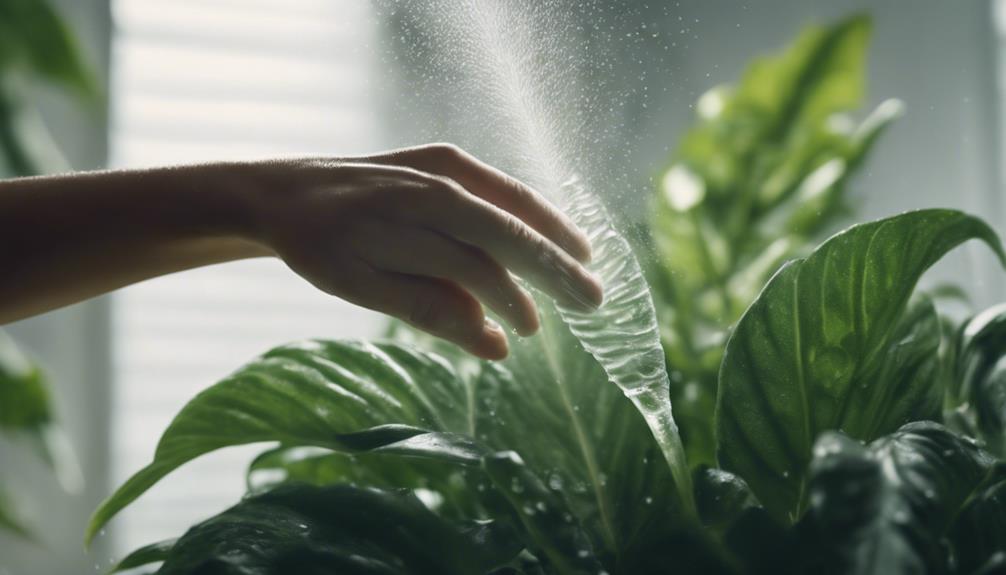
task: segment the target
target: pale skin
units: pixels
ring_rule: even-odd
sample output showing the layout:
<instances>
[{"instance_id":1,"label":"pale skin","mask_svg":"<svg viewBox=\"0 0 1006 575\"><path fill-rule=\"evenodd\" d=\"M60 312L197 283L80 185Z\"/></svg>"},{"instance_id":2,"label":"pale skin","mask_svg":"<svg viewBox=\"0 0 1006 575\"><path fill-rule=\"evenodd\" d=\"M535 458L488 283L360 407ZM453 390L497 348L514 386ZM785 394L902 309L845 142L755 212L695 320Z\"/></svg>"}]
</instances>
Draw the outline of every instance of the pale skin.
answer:
<instances>
[{"instance_id":1,"label":"pale skin","mask_svg":"<svg viewBox=\"0 0 1006 575\"><path fill-rule=\"evenodd\" d=\"M488 360L507 356L507 340L501 327L485 316L488 308L519 334L530 335L538 329L538 313L533 299L514 278L518 276L562 303L586 309L596 308L603 300L601 285L583 266L591 257L587 237L536 191L454 146L435 144L364 157L235 162L151 169L97 172L7 180L0 183L0 325L75 303L146 279L206 265L253 257L279 257L295 272L326 293L400 319Z\"/></svg>"}]
</instances>

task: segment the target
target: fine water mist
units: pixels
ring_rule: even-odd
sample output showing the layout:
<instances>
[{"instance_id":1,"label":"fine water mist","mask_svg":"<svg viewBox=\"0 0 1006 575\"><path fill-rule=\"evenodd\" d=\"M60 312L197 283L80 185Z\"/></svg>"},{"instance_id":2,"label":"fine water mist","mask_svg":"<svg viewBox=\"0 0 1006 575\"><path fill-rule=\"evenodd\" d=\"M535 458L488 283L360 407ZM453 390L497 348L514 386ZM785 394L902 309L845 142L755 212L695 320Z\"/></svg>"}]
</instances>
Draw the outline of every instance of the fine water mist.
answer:
<instances>
[{"instance_id":1,"label":"fine water mist","mask_svg":"<svg viewBox=\"0 0 1006 575\"><path fill-rule=\"evenodd\" d=\"M603 281L606 303L592 314L559 307L558 314L585 348L599 362L610 380L630 398L644 417L669 464L686 507L691 503L690 477L671 408L668 377L651 295L640 265L624 235L620 233L592 185L591 177L598 171L592 152L605 128L602 121L619 104L601 97L601 91L582 89L590 71L575 43L570 43L576 24L560 12L556 3L516 3L487 0L440 0L418 7L409 2L394 3L387 8L394 11L424 10L433 18L402 20L402 27L417 27L421 39L408 48L425 52L433 66L419 72L422 82L435 90L454 92L441 103L468 101L476 105L448 110L448 116L467 116L465 123L493 142L491 160L525 180L568 214L589 236L595 253L589 269ZM607 189L606 197L635 193L645 194L648 190L628 190L613 194ZM551 321L553 314L545 308L543 322ZM596 178L610 185L617 178Z\"/></svg>"}]
</instances>

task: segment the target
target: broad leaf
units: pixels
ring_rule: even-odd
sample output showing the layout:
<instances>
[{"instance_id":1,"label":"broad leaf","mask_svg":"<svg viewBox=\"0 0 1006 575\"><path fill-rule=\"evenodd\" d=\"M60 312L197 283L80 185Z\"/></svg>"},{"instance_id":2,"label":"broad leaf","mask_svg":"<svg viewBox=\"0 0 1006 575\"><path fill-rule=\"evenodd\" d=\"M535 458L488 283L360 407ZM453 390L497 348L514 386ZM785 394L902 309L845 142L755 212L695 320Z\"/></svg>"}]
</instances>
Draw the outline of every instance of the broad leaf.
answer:
<instances>
[{"instance_id":1,"label":"broad leaf","mask_svg":"<svg viewBox=\"0 0 1006 575\"><path fill-rule=\"evenodd\" d=\"M530 468L548 485L569 490L571 516L583 522L591 540L611 561L656 538L677 520L678 505L668 469L645 423L619 389L610 384L595 360L581 348L555 315L544 319L546 335L516 343L513 357L506 367L486 363L478 377L463 378L437 356L409 351L399 346L340 342L312 342L275 349L194 398L179 414L163 436L152 463L134 476L97 510L87 533L92 536L107 520L175 468L196 457L222 447L273 440L289 447L312 446L343 452L435 458L443 466L426 487L451 486L455 491L440 493L445 502L458 501L454 511L479 509L476 502L455 496L487 482L464 472L467 486L454 485L449 479L459 466L478 462L481 448L472 439L496 451L517 445ZM368 455L353 460L354 471L336 470L336 476L366 478L382 486L393 476L408 477L412 464Z\"/></svg>"},{"instance_id":2,"label":"broad leaf","mask_svg":"<svg viewBox=\"0 0 1006 575\"><path fill-rule=\"evenodd\" d=\"M812 462L806 528L811 531L814 561L807 572L846 573L886 575L911 574L937 571L946 561L940 541L961 506L981 483L993 460L968 440L935 423L915 422L866 446L837 432L827 432L816 443Z\"/></svg>"},{"instance_id":3,"label":"broad leaf","mask_svg":"<svg viewBox=\"0 0 1006 575\"><path fill-rule=\"evenodd\" d=\"M840 429L856 439L871 440L881 431L926 416L931 408L926 401L920 407L915 398L927 396L926 378L905 380L901 370L927 370L919 360L934 341L921 326L903 324L905 307L920 276L945 253L970 238L981 239L1003 256L998 237L983 221L952 210L922 210L853 227L829 239L805 259L792 262L777 273L742 318L729 341L720 374L716 421L721 465L743 477L766 508L778 518L797 519L806 500L806 468L814 439L824 430Z\"/></svg>"},{"instance_id":4,"label":"broad leaf","mask_svg":"<svg viewBox=\"0 0 1006 575\"><path fill-rule=\"evenodd\" d=\"M864 409L846 413L841 428L855 430L858 438L874 438L894 432L904 424L917 420L936 420L940 417L943 391L940 380L941 372L939 353L944 327L931 298L917 294L910 301L889 339L889 344L878 371L867 376L878 388L869 404L863 400Z\"/></svg>"},{"instance_id":5,"label":"broad leaf","mask_svg":"<svg viewBox=\"0 0 1006 575\"><path fill-rule=\"evenodd\" d=\"M287 482L309 483L318 486L346 484L385 489L409 489L427 497L426 504L442 515L454 518L469 517L482 517L486 515L479 501L480 493L486 489L489 480L470 476L482 472L423 458L402 458L398 453L382 452L345 453L318 447L283 447L264 452L253 461L248 473L248 486L251 493L260 493Z\"/></svg>"},{"instance_id":6,"label":"broad leaf","mask_svg":"<svg viewBox=\"0 0 1006 575\"><path fill-rule=\"evenodd\" d=\"M486 572L513 559L521 548L507 526L496 523L464 526L448 522L432 513L411 494L340 486L322 487L289 485L245 500L226 511L193 527L166 552L159 548L144 554L165 560L158 574L213 573L223 575L259 575L265 573L321 574L325 573L396 574L430 573L467 575Z\"/></svg>"},{"instance_id":7,"label":"broad leaf","mask_svg":"<svg viewBox=\"0 0 1006 575\"><path fill-rule=\"evenodd\" d=\"M650 270L665 349L672 372L672 398L691 464L714 464L716 450L713 425L718 371L729 330L772 275L788 259L805 255L820 234L832 230L838 219L847 216L845 189L886 126L900 114L901 103L889 99L858 124L848 115L861 105L866 73L866 55L871 27L868 19L858 15L827 27L810 26L783 53L755 59L736 85L715 87L698 99L696 124L683 136L654 196L650 227L656 256Z\"/></svg>"},{"instance_id":8,"label":"broad leaf","mask_svg":"<svg viewBox=\"0 0 1006 575\"><path fill-rule=\"evenodd\" d=\"M201 455L228 446L270 441L299 446L315 446L341 451L365 451L386 446L415 456L422 452L454 461L477 462L471 442L456 434L442 436L447 442L423 442L424 429L470 434L474 420L465 407L471 405L471 391L451 367L436 356L410 351L396 345L373 345L365 343L313 341L274 349L193 398L178 414L160 440L152 463L129 479L94 514L87 533L88 541L110 518L171 471Z\"/></svg>"},{"instance_id":9,"label":"broad leaf","mask_svg":"<svg viewBox=\"0 0 1006 575\"><path fill-rule=\"evenodd\" d=\"M571 519L584 522L592 542L613 558L658 537L675 519L677 506L669 471L641 417L615 386L609 385L597 363L579 347L558 318L552 316L545 329L558 330L542 340L559 345L546 354L533 347L534 340L517 343L511 370L487 363L480 377L468 381L435 356L406 350L400 346L337 342L312 342L275 349L196 397L182 410L162 437L153 463L132 478L96 511L88 533L92 536L109 518L172 470L198 456L229 445L276 440L288 446L314 446L341 452L370 452L352 461L353 471L325 466L334 481L355 476L380 485L402 480L401 487L418 487L407 483L412 463L393 460L392 454L431 458L449 466L429 476L428 488L454 488L439 494L447 501L486 482L468 475L466 486L451 483L458 466L478 463L482 451L469 437L496 450L516 444L535 472L550 488L570 490ZM470 494L453 511L479 509ZM549 437L548 441L528 441L529 437Z\"/></svg>"},{"instance_id":10,"label":"broad leaf","mask_svg":"<svg viewBox=\"0 0 1006 575\"><path fill-rule=\"evenodd\" d=\"M949 534L949 538L953 545L955 562L958 572L965 573L976 572L984 565L993 561L997 554L1002 555L1006 554L1006 466L1000 462L1000 467L990 474L983 485L975 492L960 511Z\"/></svg>"},{"instance_id":11,"label":"broad leaf","mask_svg":"<svg viewBox=\"0 0 1006 575\"><path fill-rule=\"evenodd\" d=\"M474 423L477 441L495 450L518 450L528 469L553 490L562 490L573 519L581 523L602 560L619 565L620 557L633 558L639 549L663 538L682 515L668 468L645 422L592 356L584 350L549 302L539 299L543 330L534 337L512 341L512 356L502 364L484 363L472 380ZM541 549L553 546L557 543L545 539L534 544ZM553 534L547 529L536 533L547 538Z\"/></svg>"},{"instance_id":12,"label":"broad leaf","mask_svg":"<svg viewBox=\"0 0 1006 575\"><path fill-rule=\"evenodd\" d=\"M483 461L483 466L488 476L511 505L514 514L523 525L528 547L549 563L556 572L565 575L585 575L601 572L603 568L596 557L590 540L577 521L568 511L560 490L551 488L531 472L515 452L503 452L487 456Z\"/></svg>"},{"instance_id":13,"label":"broad leaf","mask_svg":"<svg viewBox=\"0 0 1006 575\"><path fill-rule=\"evenodd\" d=\"M147 545L133 551L113 566L107 573L116 573L134 569L155 563L161 563L167 559L176 543L178 539L171 539Z\"/></svg>"},{"instance_id":14,"label":"broad leaf","mask_svg":"<svg viewBox=\"0 0 1006 575\"><path fill-rule=\"evenodd\" d=\"M602 559L616 565L621 557L629 557L641 546L661 536L684 516L668 466L643 419L618 388L610 383L597 362L583 350L555 314L543 306L541 335L514 342L512 357L502 365L487 364L476 384L478 440L497 450L515 449L531 470L553 489L563 491L575 516L582 521Z\"/></svg>"},{"instance_id":15,"label":"broad leaf","mask_svg":"<svg viewBox=\"0 0 1006 575\"><path fill-rule=\"evenodd\" d=\"M959 333L954 354L956 362L951 379L948 401L956 416L962 418L968 430L973 432L984 442L988 449L1001 457L1006 457L1006 358L1006 305L998 305L979 314L966 323Z\"/></svg>"}]
</instances>

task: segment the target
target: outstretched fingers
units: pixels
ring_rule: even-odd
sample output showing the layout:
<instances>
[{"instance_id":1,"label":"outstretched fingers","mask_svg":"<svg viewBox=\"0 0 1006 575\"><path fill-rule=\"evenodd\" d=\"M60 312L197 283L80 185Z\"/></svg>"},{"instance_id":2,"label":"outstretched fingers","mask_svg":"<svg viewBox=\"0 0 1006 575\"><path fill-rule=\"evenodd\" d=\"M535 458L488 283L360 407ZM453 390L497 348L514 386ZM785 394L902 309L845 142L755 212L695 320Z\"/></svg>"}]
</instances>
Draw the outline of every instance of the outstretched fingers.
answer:
<instances>
[{"instance_id":1,"label":"outstretched fingers","mask_svg":"<svg viewBox=\"0 0 1006 575\"><path fill-rule=\"evenodd\" d=\"M532 335L539 327L535 303L529 294L521 288L505 268L484 252L472 246L431 230L408 226L397 226L383 222L375 222L363 231L362 253L374 267L384 271L443 279L462 287L491 309L521 335Z\"/></svg>"},{"instance_id":2,"label":"outstretched fingers","mask_svg":"<svg viewBox=\"0 0 1006 575\"><path fill-rule=\"evenodd\" d=\"M458 147L448 144L434 144L400 150L384 157L397 163L428 173L452 179L471 193L519 219L582 263L590 262L591 248L587 236L565 215L540 194L519 180L485 163Z\"/></svg>"},{"instance_id":3,"label":"outstretched fingers","mask_svg":"<svg viewBox=\"0 0 1006 575\"><path fill-rule=\"evenodd\" d=\"M442 233L479 249L503 266L542 290L564 305L589 310L597 308L603 301L602 286L584 267L565 251L516 216L472 194L451 179L432 176L427 186L413 194L409 200L400 204L396 216L405 222Z\"/></svg>"},{"instance_id":4,"label":"outstretched fingers","mask_svg":"<svg viewBox=\"0 0 1006 575\"><path fill-rule=\"evenodd\" d=\"M481 305L469 292L450 281L435 278L383 271L361 261L348 270L355 276L354 285L342 297L354 303L398 318L417 328L452 342L474 355L485 359L496 360L505 358L508 353L507 339L501 327L485 316Z\"/></svg>"}]
</instances>

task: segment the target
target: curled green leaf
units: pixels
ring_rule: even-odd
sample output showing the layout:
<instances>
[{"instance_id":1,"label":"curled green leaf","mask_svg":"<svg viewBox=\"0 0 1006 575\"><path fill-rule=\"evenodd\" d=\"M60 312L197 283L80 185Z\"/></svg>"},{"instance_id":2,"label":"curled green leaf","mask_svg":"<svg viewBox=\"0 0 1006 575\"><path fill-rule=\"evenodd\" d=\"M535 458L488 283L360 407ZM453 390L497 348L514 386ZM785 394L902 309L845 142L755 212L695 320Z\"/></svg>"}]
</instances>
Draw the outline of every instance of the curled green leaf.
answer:
<instances>
[{"instance_id":1,"label":"curled green leaf","mask_svg":"<svg viewBox=\"0 0 1006 575\"><path fill-rule=\"evenodd\" d=\"M931 315L905 315L906 306L920 276L949 250L970 239L981 239L1003 259L1003 249L994 231L981 220L953 210L921 210L853 227L830 238L805 259L793 261L776 274L741 319L728 343L720 374L716 422L721 466L743 477L766 508L780 519L796 521L807 503L806 472L815 438L825 430L842 430L855 439L870 440L900 424L927 416L934 409L931 401L916 402L930 392L918 385L932 385L933 378L901 378L906 368L924 373L926 350L939 342L927 334L938 327Z\"/></svg>"},{"instance_id":2,"label":"curled green leaf","mask_svg":"<svg viewBox=\"0 0 1006 575\"><path fill-rule=\"evenodd\" d=\"M511 561L520 551L520 543L505 524L489 522L474 526L452 523L432 513L412 494L342 486L320 487L304 485L288 485L247 499L218 515L195 526L173 544L143 549L134 561L164 560L158 575L178 575L194 573L213 573L223 575L256 575L264 573L296 573L300 574L351 573L382 575L408 575L418 573L466 575L485 572Z\"/></svg>"},{"instance_id":3,"label":"curled green leaf","mask_svg":"<svg viewBox=\"0 0 1006 575\"><path fill-rule=\"evenodd\" d=\"M906 425L894 433L866 445L836 432L825 433L815 444L813 461L810 466L809 506L804 527L811 532L810 540L814 550L808 572L823 570L830 573L885 574L892 575L937 572L947 563L940 541L963 504L981 484L993 463L992 458L977 447L974 442L932 422L917 422Z\"/></svg>"},{"instance_id":4,"label":"curled green leaf","mask_svg":"<svg viewBox=\"0 0 1006 575\"><path fill-rule=\"evenodd\" d=\"M161 437L153 462L133 476L96 510L86 534L88 542L110 518L170 472L198 456L229 446L271 441L291 445L314 446L349 452L384 448L413 455L426 454L475 461L471 442L457 434L440 436L438 440L424 435L427 430L447 432L468 430L470 419L463 406L468 405L465 383L447 363L433 355L414 352L399 346L349 342L313 341L276 348L195 397L184 407Z\"/></svg>"}]
</instances>

